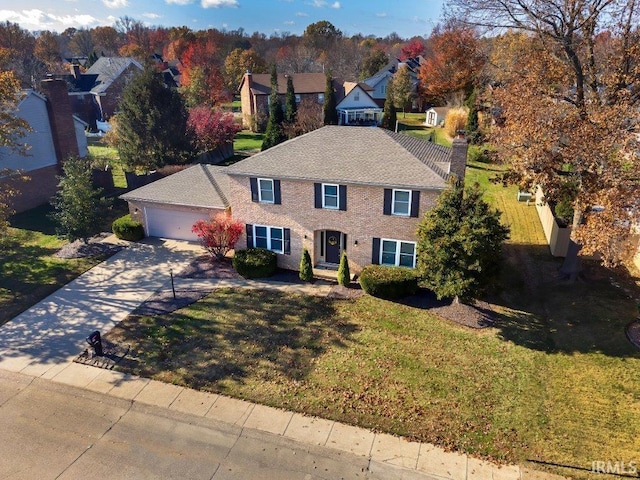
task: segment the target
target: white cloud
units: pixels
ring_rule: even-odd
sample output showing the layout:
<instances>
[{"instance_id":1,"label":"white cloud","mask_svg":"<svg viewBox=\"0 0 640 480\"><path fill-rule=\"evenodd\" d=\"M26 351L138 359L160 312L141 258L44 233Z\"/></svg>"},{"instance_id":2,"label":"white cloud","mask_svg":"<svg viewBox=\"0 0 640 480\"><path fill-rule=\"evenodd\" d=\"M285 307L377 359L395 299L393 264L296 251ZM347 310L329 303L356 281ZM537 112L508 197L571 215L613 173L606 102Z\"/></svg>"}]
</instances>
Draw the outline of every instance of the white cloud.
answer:
<instances>
[{"instance_id":1,"label":"white cloud","mask_svg":"<svg viewBox=\"0 0 640 480\"><path fill-rule=\"evenodd\" d=\"M153 19L157 19L162 17L161 15L154 13L148 12L150 13L143 13L142 16L146 18Z\"/></svg>"},{"instance_id":2,"label":"white cloud","mask_svg":"<svg viewBox=\"0 0 640 480\"><path fill-rule=\"evenodd\" d=\"M389 15L385 12L380 12L382 13L376 13L375 16L381 18L385 18Z\"/></svg>"},{"instance_id":3,"label":"white cloud","mask_svg":"<svg viewBox=\"0 0 640 480\"><path fill-rule=\"evenodd\" d=\"M203 8L210 8L231 7L238 7L239 5L238 0L201 0L201 4Z\"/></svg>"},{"instance_id":4,"label":"white cloud","mask_svg":"<svg viewBox=\"0 0 640 480\"><path fill-rule=\"evenodd\" d=\"M187 5L193 3L194 0L165 0L165 3L170 4L181 5Z\"/></svg>"},{"instance_id":5,"label":"white cloud","mask_svg":"<svg viewBox=\"0 0 640 480\"><path fill-rule=\"evenodd\" d=\"M285 25L291 25L289 26L295 25L295 22L293 21L286 21L282 23Z\"/></svg>"},{"instance_id":6,"label":"white cloud","mask_svg":"<svg viewBox=\"0 0 640 480\"><path fill-rule=\"evenodd\" d=\"M296 12L295 16L296 15L298 17L307 17L310 16L306 13L302 12Z\"/></svg>"},{"instance_id":7,"label":"white cloud","mask_svg":"<svg viewBox=\"0 0 640 480\"><path fill-rule=\"evenodd\" d=\"M117 8L122 8L128 6L128 0L102 0L103 4L108 8L114 9Z\"/></svg>"},{"instance_id":8,"label":"white cloud","mask_svg":"<svg viewBox=\"0 0 640 480\"><path fill-rule=\"evenodd\" d=\"M94 25L99 22L96 18L86 14L70 15L56 15L50 14L38 9L32 9L19 11L15 10L0 10L0 21L8 21L19 24L23 28L34 31L41 30L46 30L61 31L69 27L86 27Z\"/></svg>"},{"instance_id":9,"label":"white cloud","mask_svg":"<svg viewBox=\"0 0 640 480\"><path fill-rule=\"evenodd\" d=\"M341 7L341 6L340 2L337 1L333 3L330 7L331 8L336 9L340 9Z\"/></svg>"}]
</instances>

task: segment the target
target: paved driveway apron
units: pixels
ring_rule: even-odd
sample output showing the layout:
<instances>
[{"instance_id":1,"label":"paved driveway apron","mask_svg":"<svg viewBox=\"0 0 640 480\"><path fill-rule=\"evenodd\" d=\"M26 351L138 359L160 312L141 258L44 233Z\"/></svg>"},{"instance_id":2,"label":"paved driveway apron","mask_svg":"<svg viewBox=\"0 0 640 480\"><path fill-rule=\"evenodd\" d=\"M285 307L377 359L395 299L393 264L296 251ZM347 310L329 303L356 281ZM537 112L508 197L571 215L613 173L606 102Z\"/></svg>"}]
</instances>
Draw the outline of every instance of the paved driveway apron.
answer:
<instances>
[{"instance_id":1,"label":"paved driveway apron","mask_svg":"<svg viewBox=\"0 0 640 480\"><path fill-rule=\"evenodd\" d=\"M170 281L170 269L177 273L197 255L202 253L200 247L186 242L152 239L140 243L133 243L104 262L88 271L7 323L0 328L0 367L12 365L10 369L37 376L49 377L56 374L52 369L73 359L87 346L85 339L94 330L107 331L123 319L145 299ZM24 364L24 369L15 367Z\"/></svg>"}]
</instances>

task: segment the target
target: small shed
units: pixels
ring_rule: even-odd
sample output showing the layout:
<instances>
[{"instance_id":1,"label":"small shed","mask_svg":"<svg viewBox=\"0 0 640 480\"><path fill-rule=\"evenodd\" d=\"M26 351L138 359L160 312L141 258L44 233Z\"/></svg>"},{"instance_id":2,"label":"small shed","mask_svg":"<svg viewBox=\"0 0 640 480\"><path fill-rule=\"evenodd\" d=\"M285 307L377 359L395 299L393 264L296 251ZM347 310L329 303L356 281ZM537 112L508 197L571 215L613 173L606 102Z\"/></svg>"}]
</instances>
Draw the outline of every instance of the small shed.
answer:
<instances>
[{"instance_id":1,"label":"small shed","mask_svg":"<svg viewBox=\"0 0 640 480\"><path fill-rule=\"evenodd\" d=\"M425 125L429 127L433 127L440 126L444 125L445 118L450 109L449 107L432 107L426 111Z\"/></svg>"}]
</instances>

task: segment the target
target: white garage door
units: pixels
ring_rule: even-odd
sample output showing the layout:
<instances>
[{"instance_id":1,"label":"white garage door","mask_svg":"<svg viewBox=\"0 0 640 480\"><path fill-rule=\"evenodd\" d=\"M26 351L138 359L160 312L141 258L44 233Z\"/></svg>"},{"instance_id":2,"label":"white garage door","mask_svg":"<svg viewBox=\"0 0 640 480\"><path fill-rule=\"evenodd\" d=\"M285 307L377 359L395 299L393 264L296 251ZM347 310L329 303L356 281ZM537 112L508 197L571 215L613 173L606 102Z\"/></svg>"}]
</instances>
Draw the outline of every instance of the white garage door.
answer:
<instances>
[{"instance_id":1,"label":"white garage door","mask_svg":"<svg viewBox=\"0 0 640 480\"><path fill-rule=\"evenodd\" d=\"M209 215L206 213L198 213L173 210L166 208L145 207L147 234L149 236L185 240L197 240L198 238L191 230L192 226L197 220L208 219Z\"/></svg>"}]
</instances>

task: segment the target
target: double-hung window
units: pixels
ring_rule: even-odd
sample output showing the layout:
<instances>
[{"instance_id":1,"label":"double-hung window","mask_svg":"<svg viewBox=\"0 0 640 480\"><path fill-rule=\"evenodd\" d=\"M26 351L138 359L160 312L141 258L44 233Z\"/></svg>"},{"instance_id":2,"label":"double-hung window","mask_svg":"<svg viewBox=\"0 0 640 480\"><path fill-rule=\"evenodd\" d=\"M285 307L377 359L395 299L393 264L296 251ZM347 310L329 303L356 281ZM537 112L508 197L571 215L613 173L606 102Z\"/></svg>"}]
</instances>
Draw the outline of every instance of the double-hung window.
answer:
<instances>
[{"instance_id":1,"label":"double-hung window","mask_svg":"<svg viewBox=\"0 0 640 480\"><path fill-rule=\"evenodd\" d=\"M258 187L259 201L262 203L274 203L274 183L272 179L268 179L258 178Z\"/></svg>"},{"instance_id":2,"label":"double-hung window","mask_svg":"<svg viewBox=\"0 0 640 480\"><path fill-rule=\"evenodd\" d=\"M379 264L383 265L398 266L413 268L415 267L416 253L416 246L415 242L410 242L388 239L381 239Z\"/></svg>"},{"instance_id":3,"label":"double-hung window","mask_svg":"<svg viewBox=\"0 0 640 480\"><path fill-rule=\"evenodd\" d=\"M347 211L347 186L343 185L326 183L314 183L314 208L321 209Z\"/></svg>"},{"instance_id":4,"label":"double-hung window","mask_svg":"<svg viewBox=\"0 0 640 480\"><path fill-rule=\"evenodd\" d=\"M253 230L254 247L271 250L277 253L284 253L284 228L258 225L257 225L253 225Z\"/></svg>"},{"instance_id":5,"label":"double-hung window","mask_svg":"<svg viewBox=\"0 0 640 480\"><path fill-rule=\"evenodd\" d=\"M397 189L385 188L384 191L383 210L383 214L397 216L418 218L420 207L420 190Z\"/></svg>"},{"instance_id":6,"label":"double-hung window","mask_svg":"<svg viewBox=\"0 0 640 480\"><path fill-rule=\"evenodd\" d=\"M322 207L328 209L339 209L339 186L335 184L322 184L323 195L322 196Z\"/></svg>"},{"instance_id":7,"label":"double-hung window","mask_svg":"<svg viewBox=\"0 0 640 480\"><path fill-rule=\"evenodd\" d=\"M411 212L411 196L412 192L409 190L405 190L393 189L392 211L392 215L409 216Z\"/></svg>"}]
</instances>

